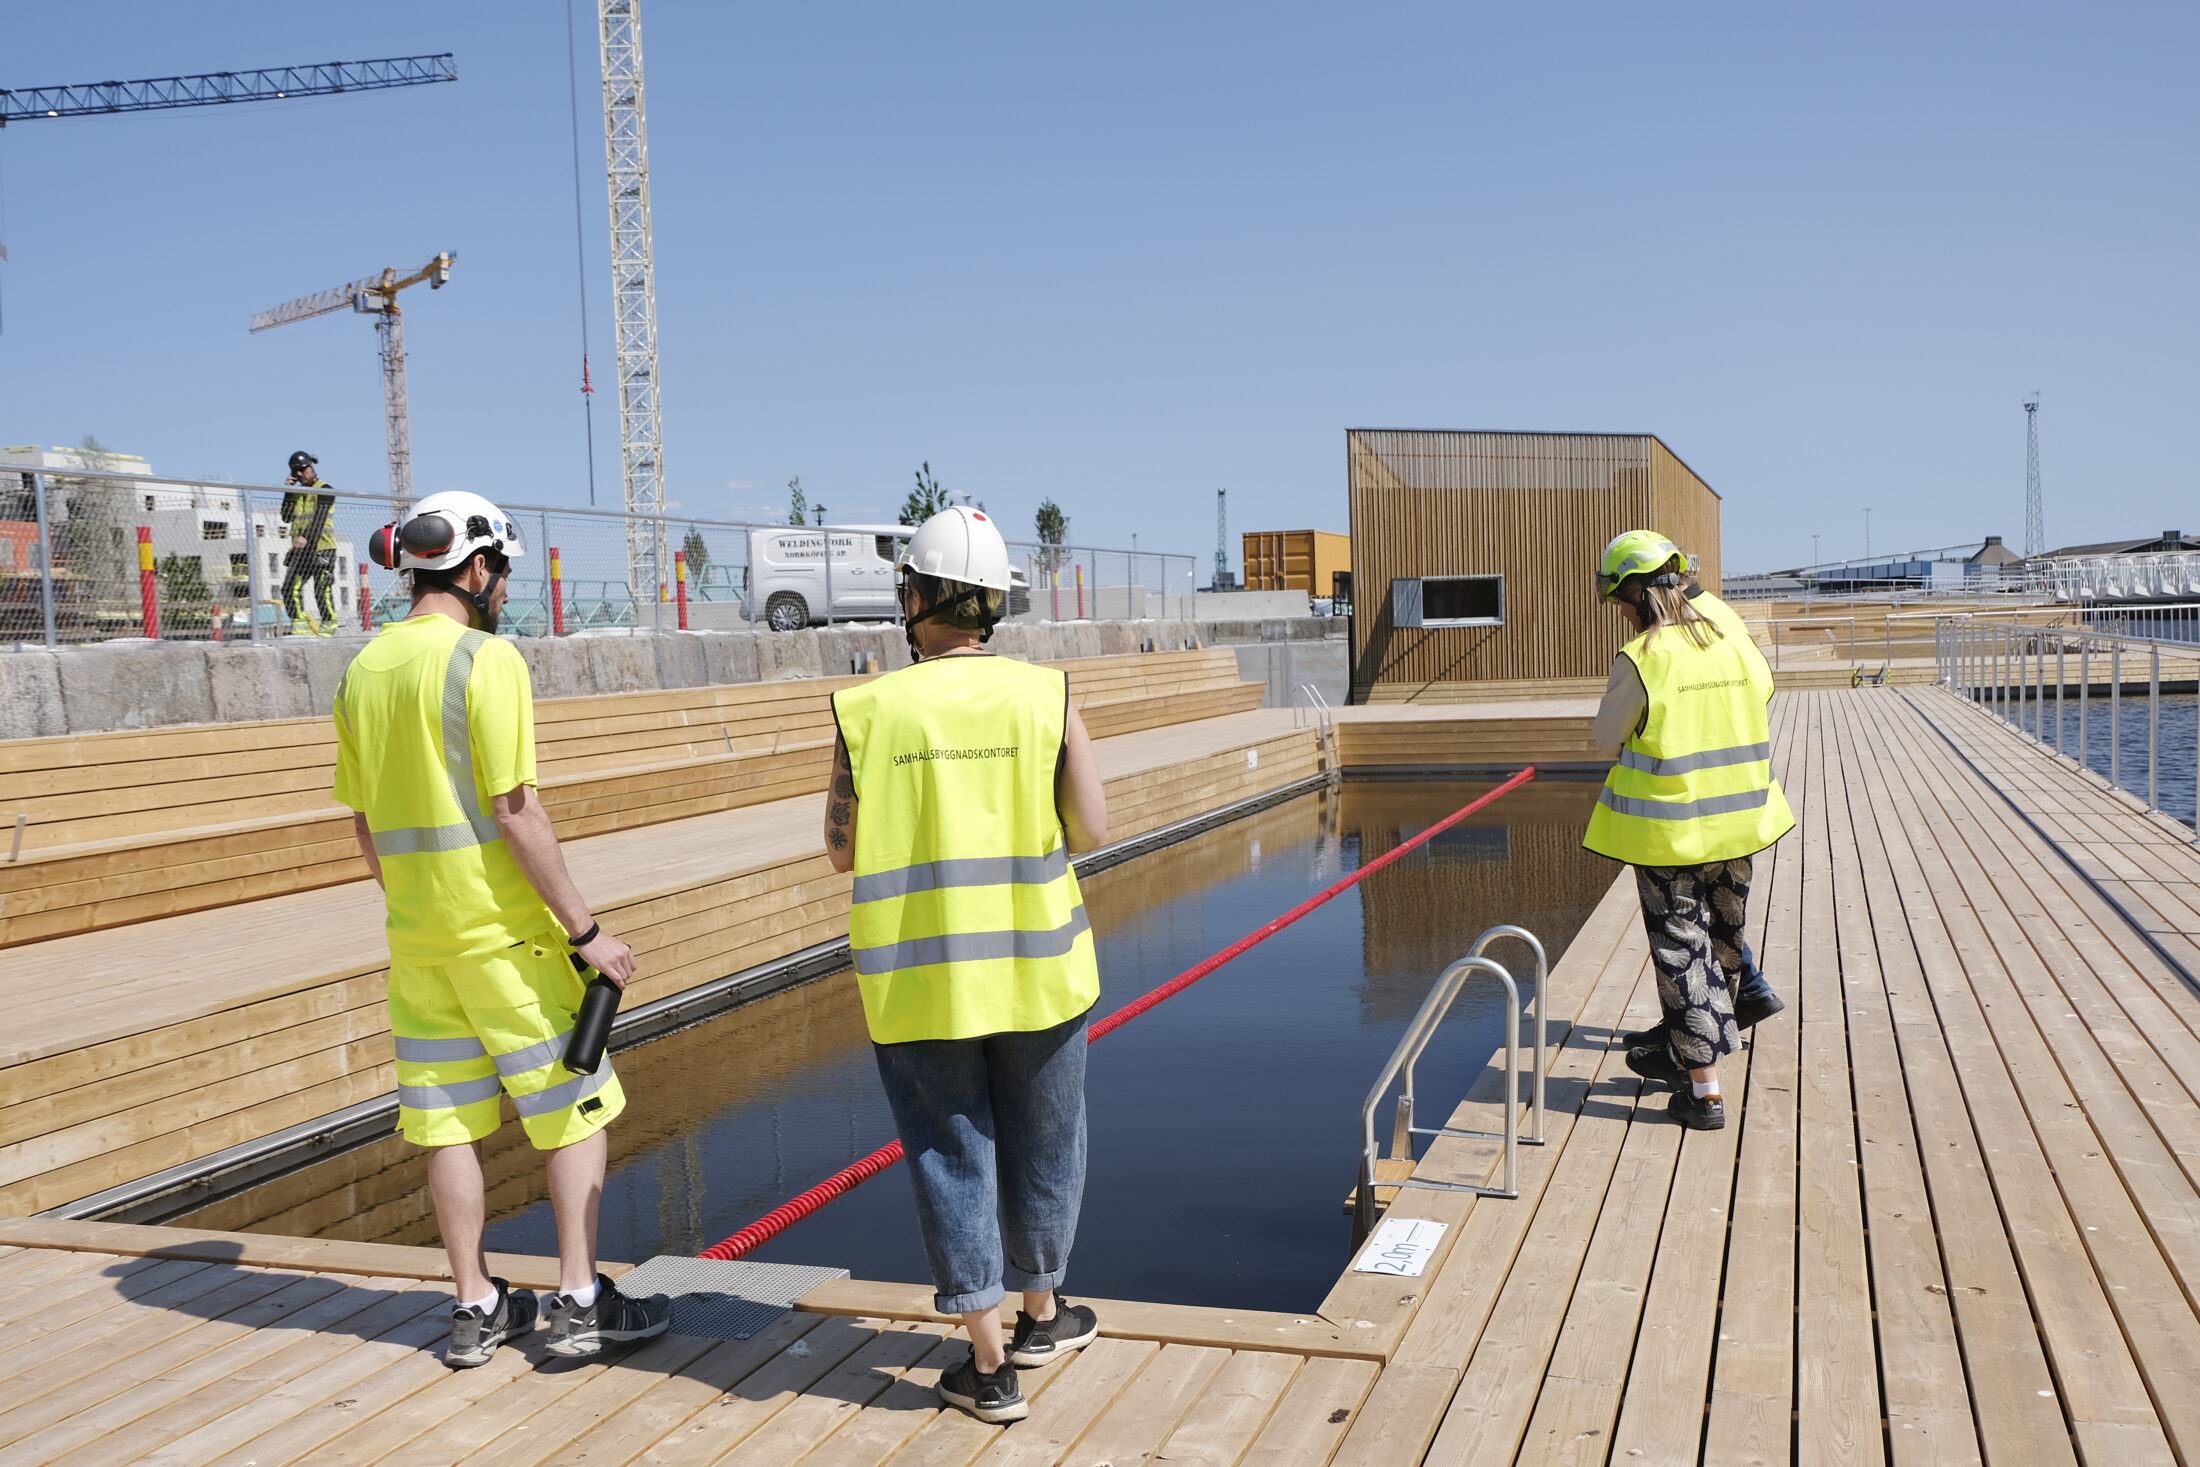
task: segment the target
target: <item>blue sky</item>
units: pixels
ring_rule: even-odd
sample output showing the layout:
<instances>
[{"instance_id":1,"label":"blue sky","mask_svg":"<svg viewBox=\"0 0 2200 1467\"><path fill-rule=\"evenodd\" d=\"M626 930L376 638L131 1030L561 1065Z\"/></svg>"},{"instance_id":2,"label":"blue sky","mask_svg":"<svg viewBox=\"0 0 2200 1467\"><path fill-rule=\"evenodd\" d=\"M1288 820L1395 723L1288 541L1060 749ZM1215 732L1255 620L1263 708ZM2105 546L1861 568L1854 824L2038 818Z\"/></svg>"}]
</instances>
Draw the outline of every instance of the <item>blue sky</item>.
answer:
<instances>
[{"instance_id":1,"label":"blue sky","mask_svg":"<svg viewBox=\"0 0 2200 1467\"><path fill-rule=\"evenodd\" d=\"M690 514L778 515L794 474L841 519L891 512L920 460L1022 529L1041 495L1061 501L1077 542L1213 552L1213 489L1230 488L1232 528L1345 527L1343 428L1380 426L1655 431L1723 494L1730 570L1860 552L1867 505L1876 551L2022 534L2023 395L2039 389L2051 543L2200 528L2189 440L2195 394L2199 10L2187 4L971 4L645 3L669 496ZM251 312L382 268L458 251L453 286L407 297L417 484L562 505L587 499L563 3L345 5L75 0L0 20L0 87L452 50L460 83L324 100L19 124L0 133L5 198L0 442L72 443L88 431L169 471L267 482L292 447L311 446L337 484L379 488L384 469L372 329L346 314L248 337ZM582 0L584 223L596 381L611 379L605 208L590 2ZM596 405L599 491L617 499L615 405Z\"/></svg>"}]
</instances>

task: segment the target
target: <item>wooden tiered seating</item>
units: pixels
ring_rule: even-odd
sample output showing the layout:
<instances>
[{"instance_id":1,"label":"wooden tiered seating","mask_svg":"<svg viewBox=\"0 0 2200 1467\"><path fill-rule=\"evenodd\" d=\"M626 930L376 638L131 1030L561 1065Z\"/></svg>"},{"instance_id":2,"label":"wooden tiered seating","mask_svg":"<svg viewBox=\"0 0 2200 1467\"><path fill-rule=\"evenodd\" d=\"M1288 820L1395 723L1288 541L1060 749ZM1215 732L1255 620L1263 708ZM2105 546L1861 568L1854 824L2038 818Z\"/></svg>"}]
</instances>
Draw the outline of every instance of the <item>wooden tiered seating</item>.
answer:
<instances>
[{"instance_id":1,"label":"wooden tiered seating","mask_svg":"<svg viewBox=\"0 0 2200 1467\"><path fill-rule=\"evenodd\" d=\"M310 718L17 741L0 745L0 840L19 814L26 816L21 857L0 865L0 947L308 889L362 877L348 814L330 800L335 743L329 719ZM861 679L835 677L542 701L537 708L538 763L544 801L568 837L598 834L779 799L823 788L834 734L829 695ZM1239 681L1233 652L1210 649L1081 659L1061 664L1095 738L1256 708L1263 685Z\"/></svg>"},{"instance_id":2,"label":"wooden tiered seating","mask_svg":"<svg viewBox=\"0 0 2200 1467\"><path fill-rule=\"evenodd\" d=\"M22 945L0 964L0 1006L12 1015L0 1053L0 1214L37 1212L391 1092L394 1082L383 998L387 959L380 894L362 879L342 884ZM567 842L567 863L605 926L633 945L641 967L625 1002L636 1007L846 935L849 877L832 872L823 852L821 794L811 794ZM1117 840L1301 780L1323 768L1316 734L1283 710L1261 710L1103 739L1097 751Z\"/></svg>"}]
</instances>

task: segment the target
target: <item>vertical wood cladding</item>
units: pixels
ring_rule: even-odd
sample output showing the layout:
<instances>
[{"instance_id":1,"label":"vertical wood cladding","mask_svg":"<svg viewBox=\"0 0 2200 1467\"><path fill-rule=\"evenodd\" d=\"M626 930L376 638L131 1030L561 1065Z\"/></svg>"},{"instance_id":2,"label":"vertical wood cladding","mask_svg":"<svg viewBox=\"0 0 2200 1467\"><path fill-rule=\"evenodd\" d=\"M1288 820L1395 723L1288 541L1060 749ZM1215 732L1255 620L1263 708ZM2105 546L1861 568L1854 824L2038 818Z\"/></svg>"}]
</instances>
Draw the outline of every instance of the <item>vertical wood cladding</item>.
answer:
<instances>
[{"instance_id":1,"label":"vertical wood cladding","mask_svg":"<svg viewBox=\"0 0 2200 1467\"><path fill-rule=\"evenodd\" d=\"M1706 584L1717 585L1719 497L1653 436L1350 429L1347 433L1349 494L1355 575L1354 697L1374 685L1601 676L1624 638L1619 618L1594 594L1593 575L1598 553L1615 534L1638 526L1660 528L1700 558ZM1506 624L1499 628L1394 628L1390 618L1390 585L1394 578L1495 574L1505 576Z\"/></svg>"}]
</instances>

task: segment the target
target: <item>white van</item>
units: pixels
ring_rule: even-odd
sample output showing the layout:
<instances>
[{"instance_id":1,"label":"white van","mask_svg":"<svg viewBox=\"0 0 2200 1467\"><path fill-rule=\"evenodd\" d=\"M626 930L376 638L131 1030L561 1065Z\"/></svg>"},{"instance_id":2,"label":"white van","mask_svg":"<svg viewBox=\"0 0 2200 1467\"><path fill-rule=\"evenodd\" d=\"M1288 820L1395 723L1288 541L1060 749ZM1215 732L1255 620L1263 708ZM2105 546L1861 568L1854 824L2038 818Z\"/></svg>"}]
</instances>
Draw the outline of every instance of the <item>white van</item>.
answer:
<instances>
[{"instance_id":1,"label":"white van","mask_svg":"<svg viewBox=\"0 0 2200 1467\"><path fill-rule=\"evenodd\" d=\"M828 531L815 528L753 529L748 532L749 561L743 580L744 614L750 622L786 632L825 622L828 578L824 551L828 532L831 540L830 591L832 621L896 621L900 616L896 596L897 564L913 530L906 525L836 525ZM1028 610L1029 598L1025 573L1012 567L1011 615Z\"/></svg>"}]
</instances>

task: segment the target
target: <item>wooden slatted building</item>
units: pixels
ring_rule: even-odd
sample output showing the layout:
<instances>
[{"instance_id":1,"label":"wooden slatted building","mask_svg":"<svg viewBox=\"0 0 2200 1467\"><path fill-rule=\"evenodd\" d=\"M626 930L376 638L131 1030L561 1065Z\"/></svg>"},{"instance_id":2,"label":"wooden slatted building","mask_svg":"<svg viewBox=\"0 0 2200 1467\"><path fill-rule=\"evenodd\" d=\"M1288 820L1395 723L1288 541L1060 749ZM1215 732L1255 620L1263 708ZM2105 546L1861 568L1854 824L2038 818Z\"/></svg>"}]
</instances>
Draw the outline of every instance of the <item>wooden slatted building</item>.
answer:
<instances>
[{"instance_id":1,"label":"wooden slatted building","mask_svg":"<svg viewBox=\"0 0 2200 1467\"><path fill-rule=\"evenodd\" d=\"M1350 515L1356 588L1352 677L1353 701L1444 701L1471 693L1473 685L1512 680L1601 679L1624 636L1619 618L1595 596L1592 576L1599 551L1616 533L1635 527L1658 528L1696 555L1704 584L1719 585L1719 496L1654 435L1357 429L1347 433Z\"/></svg>"}]
</instances>

